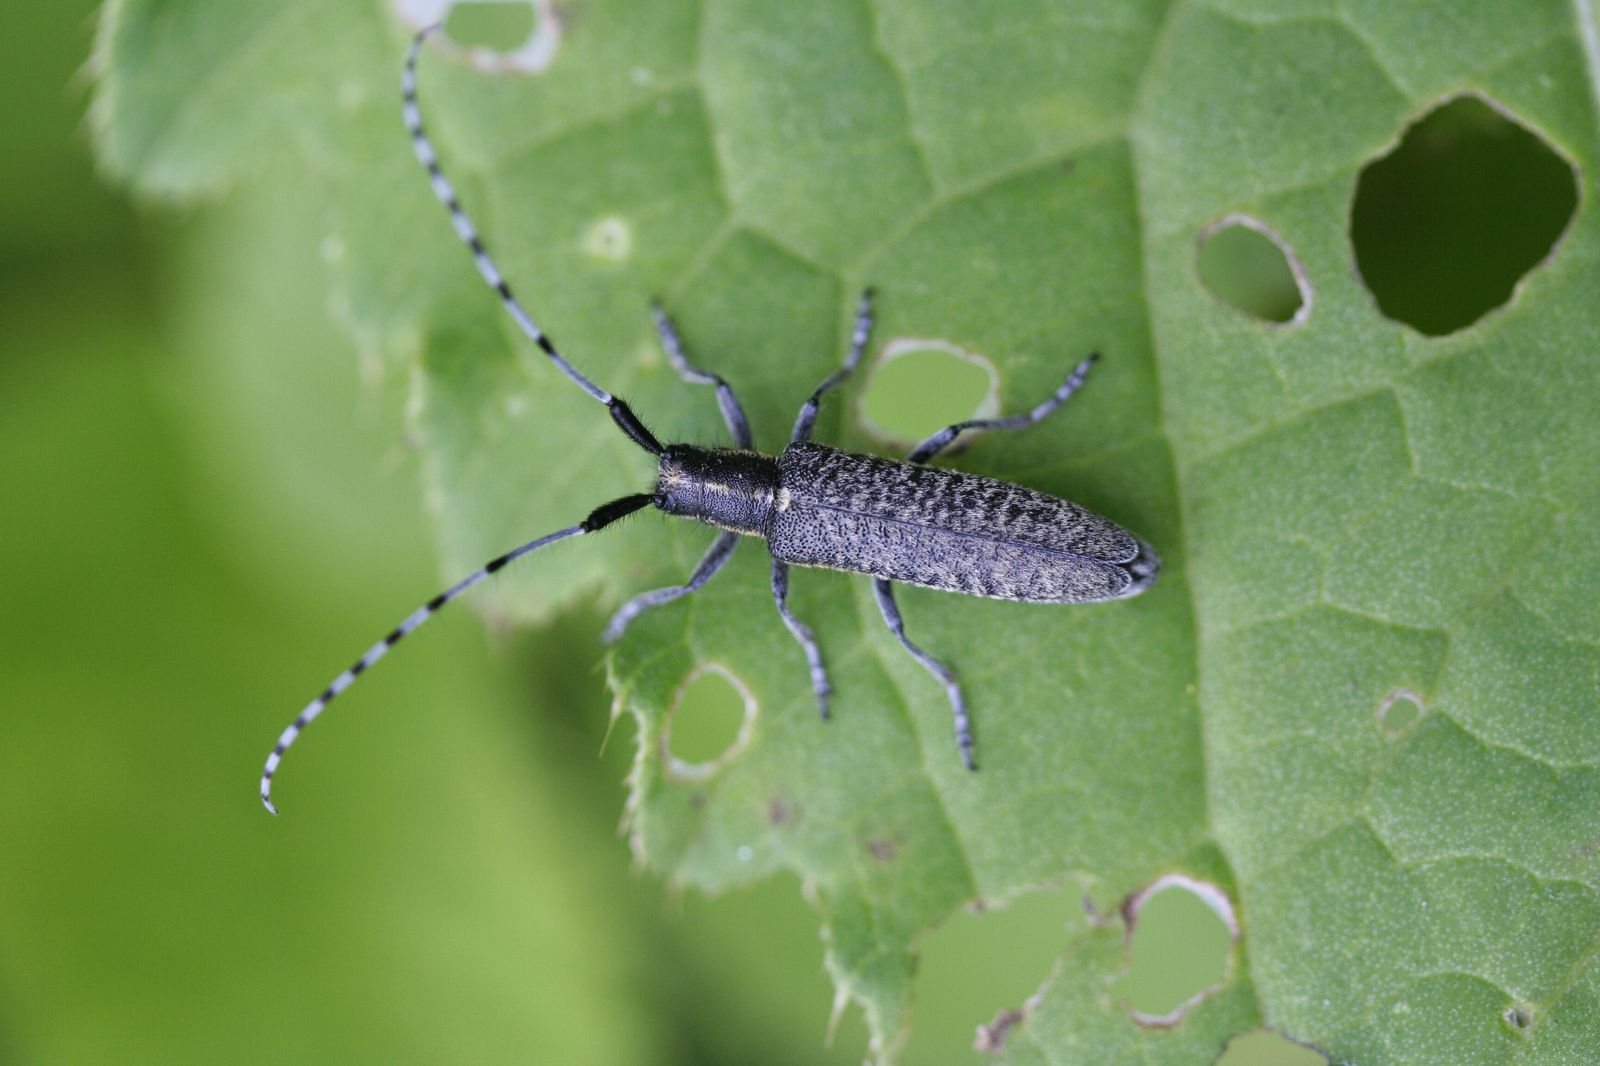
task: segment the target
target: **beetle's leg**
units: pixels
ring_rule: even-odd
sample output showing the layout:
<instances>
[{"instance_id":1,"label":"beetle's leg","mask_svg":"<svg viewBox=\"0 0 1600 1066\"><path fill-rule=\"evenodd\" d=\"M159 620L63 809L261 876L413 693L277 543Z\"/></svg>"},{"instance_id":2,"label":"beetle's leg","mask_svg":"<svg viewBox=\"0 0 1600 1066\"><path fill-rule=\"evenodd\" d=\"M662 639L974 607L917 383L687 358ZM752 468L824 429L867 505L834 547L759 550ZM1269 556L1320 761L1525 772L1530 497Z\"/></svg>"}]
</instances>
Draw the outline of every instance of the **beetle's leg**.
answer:
<instances>
[{"instance_id":1,"label":"beetle's leg","mask_svg":"<svg viewBox=\"0 0 1600 1066\"><path fill-rule=\"evenodd\" d=\"M772 590L776 604L785 623L803 649L809 666L812 686L821 717L825 720L830 718L828 700L832 690L822 659L821 654L811 629L791 612L787 604L788 578L789 565L774 557L772 561Z\"/></svg>"},{"instance_id":2,"label":"beetle's leg","mask_svg":"<svg viewBox=\"0 0 1600 1066\"><path fill-rule=\"evenodd\" d=\"M917 463L927 462L955 441L962 432L972 429L1022 429L1038 423L1067 401L1082 384L1090 368L1098 358L1098 353L1089 356L1076 366L1063 383L1049 398L1029 411L1019 415L990 419L974 419L950 425L926 439L907 456L907 461Z\"/></svg>"},{"instance_id":3,"label":"beetle's leg","mask_svg":"<svg viewBox=\"0 0 1600 1066\"><path fill-rule=\"evenodd\" d=\"M601 639L609 645L620 638L629 624L644 611L673 601L697 590L709 581L730 558L740 538L737 533L726 531L718 536L697 565L688 582L684 585L660 588L643 593L630 599L617 610L606 626Z\"/></svg>"},{"instance_id":4,"label":"beetle's leg","mask_svg":"<svg viewBox=\"0 0 1600 1066\"><path fill-rule=\"evenodd\" d=\"M873 319L871 303L873 292L868 288L861 295L853 328L850 348L843 365L828 376L814 391L802 407L795 422L790 442L804 442L810 439L820 402L823 395L844 382L856 368L869 338Z\"/></svg>"},{"instance_id":5,"label":"beetle's leg","mask_svg":"<svg viewBox=\"0 0 1600 1066\"><path fill-rule=\"evenodd\" d=\"M886 579L874 578L873 589L878 605L887 625L899 641L945 688L952 710L956 740L963 762L970 771L977 768L972 755L974 745L969 718L960 684L948 667L909 640L905 633L903 621L894 597L891 583Z\"/></svg>"},{"instance_id":6,"label":"beetle's leg","mask_svg":"<svg viewBox=\"0 0 1600 1066\"><path fill-rule=\"evenodd\" d=\"M858 365L869 338L872 324L872 289L863 290L859 299L849 349L843 364L820 383L803 405L795 421L790 443L808 441L812 433L822 397L848 379ZM788 565L775 557L772 561L772 590L776 604L785 623L804 651L810 672L812 687L823 720L830 718L828 701L832 690L817 642L810 628L793 614L787 605Z\"/></svg>"},{"instance_id":7,"label":"beetle's leg","mask_svg":"<svg viewBox=\"0 0 1600 1066\"><path fill-rule=\"evenodd\" d=\"M711 384L716 386L718 403L724 419L737 447L747 449L752 447L753 441L747 418L730 385L720 375L700 369L689 362L685 355L674 323L659 304L652 304L652 315L663 349L674 368L685 381L697 384Z\"/></svg>"}]
</instances>

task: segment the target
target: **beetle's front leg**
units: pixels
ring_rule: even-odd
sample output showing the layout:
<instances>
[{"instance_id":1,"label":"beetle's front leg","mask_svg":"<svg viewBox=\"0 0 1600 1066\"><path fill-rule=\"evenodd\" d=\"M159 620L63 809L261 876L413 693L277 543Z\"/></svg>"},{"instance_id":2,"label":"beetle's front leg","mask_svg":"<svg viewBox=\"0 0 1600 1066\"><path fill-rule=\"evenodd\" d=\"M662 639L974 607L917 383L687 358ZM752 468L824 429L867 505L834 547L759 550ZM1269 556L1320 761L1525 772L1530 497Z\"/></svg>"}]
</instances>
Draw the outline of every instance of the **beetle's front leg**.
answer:
<instances>
[{"instance_id":1,"label":"beetle's front leg","mask_svg":"<svg viewBox=\"0 0 1600 1066\"><path fill-rule=\"evenodd\" d=\"M633 597L618 609L607 624L602 637L603 642L609 645L620 639L629 624L644 611L673 601L696 591L712 578L729 559L740 538L738 534L731 532L722 532L703 556L686 584L656 589Z\"/></svg>"}]
</instances>

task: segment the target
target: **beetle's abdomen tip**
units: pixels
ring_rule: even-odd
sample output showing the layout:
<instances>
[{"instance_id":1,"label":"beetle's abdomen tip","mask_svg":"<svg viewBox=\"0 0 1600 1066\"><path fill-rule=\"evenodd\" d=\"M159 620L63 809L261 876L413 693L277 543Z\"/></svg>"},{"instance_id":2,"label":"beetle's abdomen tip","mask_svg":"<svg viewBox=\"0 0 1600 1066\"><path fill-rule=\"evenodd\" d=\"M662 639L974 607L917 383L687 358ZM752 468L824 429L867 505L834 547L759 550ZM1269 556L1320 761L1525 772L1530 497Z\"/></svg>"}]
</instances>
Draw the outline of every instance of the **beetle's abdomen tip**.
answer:
<instances>
[{"instance_id":1,"label":"beetle's abdomen tip","mask_svg":"<svg viewBox=\"0 0 1600 1066\"><path fill-rule=\"evenodd\" d=\"M1137 595L1151 586L1157 578L1161 564L1160 557L1149 543L1138 538L1139 551L1133 560L1124 565L1133 579L1119 598L1125 598Z\"/></svg>"}]
</instances>

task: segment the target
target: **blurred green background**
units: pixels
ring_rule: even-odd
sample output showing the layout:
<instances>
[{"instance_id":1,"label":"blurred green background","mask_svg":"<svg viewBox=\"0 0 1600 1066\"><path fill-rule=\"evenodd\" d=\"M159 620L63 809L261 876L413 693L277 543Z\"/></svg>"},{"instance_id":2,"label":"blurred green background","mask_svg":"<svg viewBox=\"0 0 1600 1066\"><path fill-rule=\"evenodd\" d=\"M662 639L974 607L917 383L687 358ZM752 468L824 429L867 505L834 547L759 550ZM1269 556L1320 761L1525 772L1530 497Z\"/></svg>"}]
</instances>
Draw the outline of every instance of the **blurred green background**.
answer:
<instances>
[{"instance_id":1,"label":"blurred green background","mask_svg":"<svg viewBox=\"0 0 1600 1066\"><path fill-rule=\"evenodd\" d=\"M864 1057L865 1029L851 1012L824 1046L831 1003L816 922L791 878L708 902L634 873L618 827L634 738L626 720L609 737L597 614L578 610L539 632L501 632L468 610L449 613L373 675L296 756L285 818L268 819L255 798L260 762L283 724L334 673L453 574L440 574L400 414L405 389L331 326L321 274L320 224L296 194L308 179L286 163L201 211L134 206L95 179L83 122L93 3L0 4L13 53L4 102L10 136L1 160L4 358L0 368L0 566L8 591L0 642L0 1062L271 1062L856 1063ZM972 1027L1023 1001L1084 919L1069 891L1026 897L1003 911L957 916L925 940L910 1063L973 1062ZM1117 987L1147 1010L1216 979L1218 925L1179 901L1157 943L1135 942L1136 980ZM873 405L872 420L914 436L963 413L986 386L969 364L941 397L907 391L910 374L885 373L911 417ZM1235 266L1269 318L1294 310L1293 280L1256 244ZM1265 1046L1228 1063L1296 1061L1284 1048ZM1202 265L1212 288L1234 298L1223 262Z\"/></svg>"}]
</instances>

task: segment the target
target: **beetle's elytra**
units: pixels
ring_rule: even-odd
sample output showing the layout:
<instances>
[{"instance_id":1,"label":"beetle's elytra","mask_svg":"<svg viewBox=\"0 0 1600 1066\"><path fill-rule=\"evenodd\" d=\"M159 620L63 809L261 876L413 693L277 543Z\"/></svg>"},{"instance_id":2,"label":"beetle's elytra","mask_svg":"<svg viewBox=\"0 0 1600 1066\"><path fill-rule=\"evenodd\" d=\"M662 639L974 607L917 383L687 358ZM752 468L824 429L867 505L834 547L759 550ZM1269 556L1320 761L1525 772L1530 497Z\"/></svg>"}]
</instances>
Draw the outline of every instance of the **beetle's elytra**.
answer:
<instances>
[{"instance_id":1,"label":"beetle's elytra","mask_svg":"<svg viewBox=\"0 0 1600 1066\"><path fill-rule=\"evenodd\" d=\"M931 436L900 461L843 452L810 440L820 400L853 373L868 342L872 321L870 291L861 297L847 358L810 396L798 414L789 444L777 458L754 452L749 424L727 381L688 362L673 324L660 308L653 309L658 333L674 369L689 383L713 385L735 448L661 444L624 402L600 388L567 362L513 294L463 209L423 127L416 91L416 60L436 25L416 34L402 74L403 115L413 148L480 273L524 332L569 379L607 408L614 422L631 440L659 459L654 491L623 497L596 508L583 521L515 548L422 605L342 673L286 727L266 761L259 788L263 804L274 814L270 786L286 749L331 700L440 608L512 561L557 541L591 533L648 506L722 529L686 584L646 592L625 603L606 626L605 640L615 641L638 614L696 591L721 570L742 535L764 538L771 553L773 594L781 617L803 649L820 712L825 719L832 690L815 636L786 605L789 565L824 567L870 575L883 618L902 645L943 684L952 708L957 745L966 766L974 770L972 733L961 687L948 667L908 639L893 593L894 582L1027 603L1067 604L1126 598L1146 590L1156 578L1160 560L1148 544L1109 520L1068 501L1006 482L924 465L970 429L1022 429L1047 417L1080 387L1096 357L1084 359L1049 398L1021 415L956 423Z\"/></svg>"},{"instance_id":2,"label":"beetle's elytra","mask_svg":"<svg viewBox=\"0 0 1600 1066\"><path fill-rule=\"evenodd\" d=\"M1148 546L1112 522L1070 502L1003 481L870 456L853 455L813 443L795 443L780 456L778 501L768 539L773 555L791 563L856 571L886 580L978 596L1029 602L1066 604L1120 598L1141 592L1155 576L1155 562Z\"/></svg>"}]
</instances>

